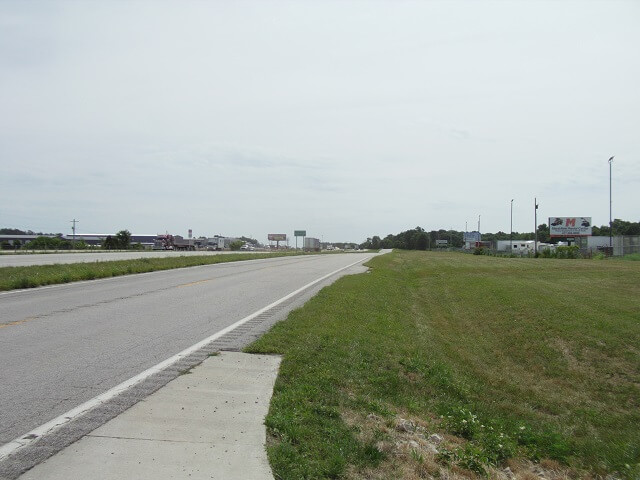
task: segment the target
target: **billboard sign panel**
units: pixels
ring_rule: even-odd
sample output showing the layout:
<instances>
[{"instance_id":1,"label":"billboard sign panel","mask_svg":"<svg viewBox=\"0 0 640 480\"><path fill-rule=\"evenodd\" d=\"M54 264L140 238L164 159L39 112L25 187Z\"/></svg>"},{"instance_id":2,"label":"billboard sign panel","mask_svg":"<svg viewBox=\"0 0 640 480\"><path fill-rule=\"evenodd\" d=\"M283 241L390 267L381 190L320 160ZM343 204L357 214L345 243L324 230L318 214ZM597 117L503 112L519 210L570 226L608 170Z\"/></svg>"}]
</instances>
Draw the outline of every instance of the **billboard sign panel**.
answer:
<instances>
[{"instance_id":1,"label":"billboard sign panel","mask_svg":"<svg viewBox=\"0 0 640 480\"><path fill-rule=\"evenodd\" d=\"M481 236L480 232L476 231L471 231L473 232L464 232L463 237L463 241L466 242L477 242L481 241Z\"/></svg>"},{"instance_id":2,"label":"billboard sign panel","mask_svg":"<svg viewBox=\"0 0 640 480\"><path fill-rule=\"evenodd\" d=\"M550 237L567 237L588 236L592 236L592 226L591 217L550 217L549 221Z\"/></svg>"},{"instance_id":3,"label":"billboard sign panel","mask_svg":"<svg viewBox=\"0 0 640 480\"><path fill-rule=\"evenodd\" d=\"M447 246L448 244L448 240L436 240L436 245L439 246Z\"/></svg>"},{"instance_id":4,"label":"billboard sign panel","mask_svg":"<svg viewBox=\"0 0 640 480\"><path fill-rule=\"evenodd\" d=\"M286 241L286 234L268 234L268 240L271 241Z\"/></svg>"},{"instance_id":5,"label":"billboard sign panel","mask_svg":"<svg viewBox=\"0 0 640 480\"><path fill-rule=\"evenodd\" d=\"M297 237L305 237L306 235L306 230L295 230L294 232L294 236Z\"/></svg>"}]
</instances>

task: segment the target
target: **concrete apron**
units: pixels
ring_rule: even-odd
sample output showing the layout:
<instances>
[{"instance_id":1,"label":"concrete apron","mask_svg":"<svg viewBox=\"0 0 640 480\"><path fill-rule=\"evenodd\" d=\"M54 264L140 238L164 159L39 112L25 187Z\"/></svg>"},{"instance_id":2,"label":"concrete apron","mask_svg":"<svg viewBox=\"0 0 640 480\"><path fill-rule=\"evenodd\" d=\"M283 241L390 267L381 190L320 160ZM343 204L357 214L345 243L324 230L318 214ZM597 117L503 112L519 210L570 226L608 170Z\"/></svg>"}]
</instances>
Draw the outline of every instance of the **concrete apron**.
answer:
<instances>
[{"instance_id":1,"label":"concrete apron","mask_svg":"<svg viewBox=\"0 0 640 480\"><path fill-rule=\"evenodd\" d=\"M20 480L117 479L236 479L273 480L265 449L266 434L264 424L280 362L280 356L252 355L234 352L221 352L218 356L210 357L186 374L182 375L131 408L19 477Z\"/></svg>"}]
</instances>

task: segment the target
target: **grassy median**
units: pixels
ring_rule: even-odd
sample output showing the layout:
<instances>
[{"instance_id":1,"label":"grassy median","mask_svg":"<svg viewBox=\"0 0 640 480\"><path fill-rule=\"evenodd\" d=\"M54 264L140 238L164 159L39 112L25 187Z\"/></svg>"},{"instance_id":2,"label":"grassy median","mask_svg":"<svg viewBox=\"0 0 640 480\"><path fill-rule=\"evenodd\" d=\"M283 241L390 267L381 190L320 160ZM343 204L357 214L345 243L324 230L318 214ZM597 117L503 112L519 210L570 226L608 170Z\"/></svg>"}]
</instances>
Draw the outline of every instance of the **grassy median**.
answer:
<instances>
[{"instance_id":1,"label":"grassy median","mask_svg":"<svg viewBox=\"0 0 640 480\"><path fill-rule=\"evenodd\" d=\"M64 264L42 265L19 267L0 267L0 291L29 288L55 284L67 283L75 281L89 280L156 271L212 264L296 255L300 255L303 253L279 252L272 253L245 253L216 255L186 256L176 253L176 257L148 258L142 258L129 260L103 261Z\"/></svg>"},{"instance_id":2,"label":"grassy median","mask_svg":"<svg viewBox=\"0 0 640 480\"><path fill-rule=\"evenodd\" d=\"M507 465L516 478L535 478L534 467L546 469L546 478L582 478L616 472L619 477L638 478L640 469L640 262L497 258L450 253L396 252L370 260L371 273L343 278L320 293L247 349L252 352L284 354L268 417L269 457L277 479L326 478L457 478L481 476L499 478Z\"/></svg>"}]
</instances>

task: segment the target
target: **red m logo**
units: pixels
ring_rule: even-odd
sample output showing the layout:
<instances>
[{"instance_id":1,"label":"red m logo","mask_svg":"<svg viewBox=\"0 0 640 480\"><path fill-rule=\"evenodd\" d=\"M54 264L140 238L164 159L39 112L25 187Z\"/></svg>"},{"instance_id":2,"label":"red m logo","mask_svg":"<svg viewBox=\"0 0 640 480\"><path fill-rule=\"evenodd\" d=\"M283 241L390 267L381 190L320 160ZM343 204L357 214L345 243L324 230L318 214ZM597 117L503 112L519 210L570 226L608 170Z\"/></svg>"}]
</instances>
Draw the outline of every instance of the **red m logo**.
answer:
<instances>
[{"instance_id":1,"label":"red m logo","mask_svg":"<svg viewBox=\"0 0 640 480\"><path fill-rule=\"evenodd\" d=\"M566 221L566 227L575 227L576 221L576 219L574 218L567 218Z\"/></svg>"}]
</instances>

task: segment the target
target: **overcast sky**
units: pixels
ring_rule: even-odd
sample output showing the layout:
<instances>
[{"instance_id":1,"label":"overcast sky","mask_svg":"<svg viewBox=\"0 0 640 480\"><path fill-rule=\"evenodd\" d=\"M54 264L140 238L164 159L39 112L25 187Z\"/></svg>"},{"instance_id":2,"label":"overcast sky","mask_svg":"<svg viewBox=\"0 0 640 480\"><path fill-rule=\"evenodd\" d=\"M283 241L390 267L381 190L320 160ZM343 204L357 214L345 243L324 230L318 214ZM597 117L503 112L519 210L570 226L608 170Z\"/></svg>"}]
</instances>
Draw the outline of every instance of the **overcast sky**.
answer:
<instances>
[{"instance_id":1,"label":"overcast sky","mask_svg":"<svg viewBox=\"0 0 640 480\"><path fill-rule=\"evenodd\" d=\"M326 241L358 241L412 228L474 230L481 215L481 232L509 231L512 198L514 231L534 231L534 196L540 202L539 224L551 216L591 216L595 225L609 224L609 157L613 155L613 218L640 221L640 1L291 1L148 1L0 1L0 226L70 234L72 218L79 220L78 233L109 233L126 228L134 233L215 234L252 236L265 243L268 232L293 234L295 228Z\"/></svg>"}]
</instances>

